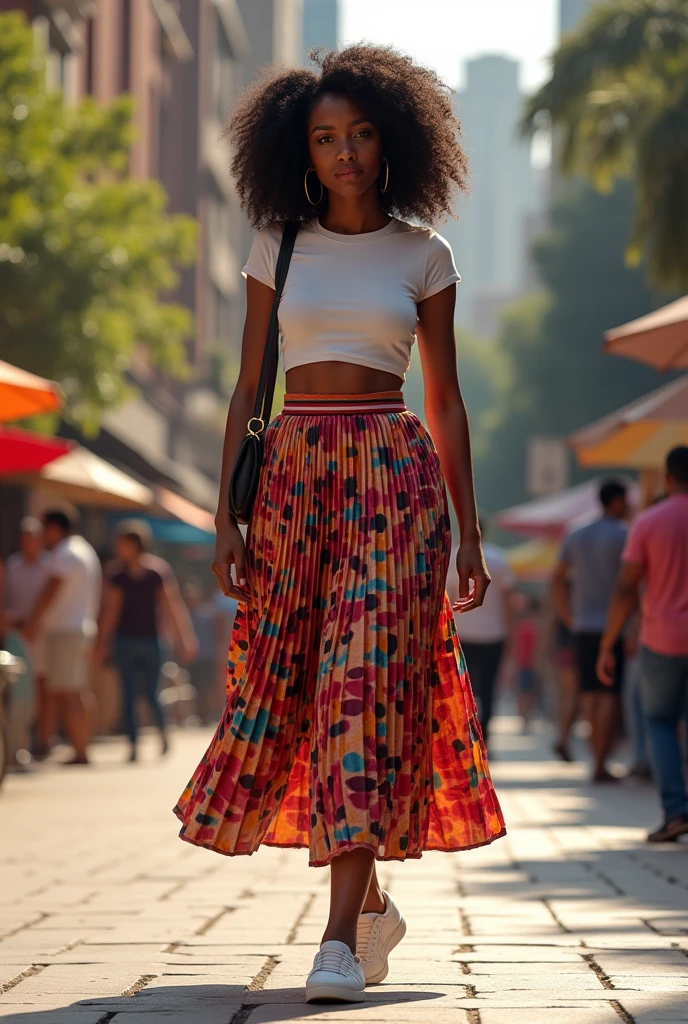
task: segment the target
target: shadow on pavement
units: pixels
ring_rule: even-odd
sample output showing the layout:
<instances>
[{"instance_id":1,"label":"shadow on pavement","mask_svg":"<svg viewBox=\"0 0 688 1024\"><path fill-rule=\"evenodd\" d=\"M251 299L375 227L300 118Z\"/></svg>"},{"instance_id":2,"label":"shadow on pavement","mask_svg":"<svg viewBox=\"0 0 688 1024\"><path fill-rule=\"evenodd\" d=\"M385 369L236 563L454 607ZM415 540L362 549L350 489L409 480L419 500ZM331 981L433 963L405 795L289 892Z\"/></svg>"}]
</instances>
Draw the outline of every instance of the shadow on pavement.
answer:
<instances>
[{"instance_id":1,"label":"shadow on pavement","mask_svg":"<svg viewBox=\"0 0 688 1024\"><path fill-rule=\"evenodd\" d=\"M171 1018L177 1023L184 1020L201 1024L231 1024L234 1020L250 1022L260 1009L260 1024L276 1024L309 1016L339 1016L367 1005L386 1006L445 998L446 992L395 990L381 985L366 993L366 1002L361 1004L330 1003L305 1004L303 986L250 992L238 985L200 984L182 986L174 985L143 989L129 997L96 997L83 999L58 1009L16 1011L2 1017L2 1024L111 1024L126 1024L134 1013L137 1024L143 1019L154 1024Z\"/></svg>"}]
</instances>

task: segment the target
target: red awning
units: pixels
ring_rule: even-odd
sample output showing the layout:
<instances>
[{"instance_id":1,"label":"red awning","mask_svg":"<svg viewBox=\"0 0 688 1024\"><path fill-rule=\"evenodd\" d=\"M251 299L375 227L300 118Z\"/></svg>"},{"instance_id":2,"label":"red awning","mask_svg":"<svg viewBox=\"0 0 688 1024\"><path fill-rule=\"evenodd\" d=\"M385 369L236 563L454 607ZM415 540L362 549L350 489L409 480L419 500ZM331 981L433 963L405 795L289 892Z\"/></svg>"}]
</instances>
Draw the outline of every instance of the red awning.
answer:
<instances>
[{"instance_id":1,"label":"red awning","mask_svg":"<svg viewBox=\"0 0 688 1024\"><path fill-rule=\"evenodd\" d=\"M0 427L0 475L5 476L15 474L36 472L49 463L69 452L73 445L61 439L51 438L16 428Z\"/></svg>"}]
</instances>

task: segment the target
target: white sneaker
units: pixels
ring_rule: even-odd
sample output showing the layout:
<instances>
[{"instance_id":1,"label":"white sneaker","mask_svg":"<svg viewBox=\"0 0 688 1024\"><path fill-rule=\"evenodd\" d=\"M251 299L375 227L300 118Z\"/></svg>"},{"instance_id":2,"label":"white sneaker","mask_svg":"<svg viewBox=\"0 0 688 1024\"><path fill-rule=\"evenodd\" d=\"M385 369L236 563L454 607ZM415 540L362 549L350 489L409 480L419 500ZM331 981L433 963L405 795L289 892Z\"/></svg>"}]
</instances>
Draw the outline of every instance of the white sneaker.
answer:
<instances>
[{"instance_id":1,"label":"white sneaker","mask_svg":"<svg viewBox=\"0 0 688 1024\"><path fill-rule=\"evenodd\" d=\"M404 936L406 931L406 922L389 894L383 891L386 902L385 913L365 913L360 915L357 928L357 956L361 962L366 984L377 984L385 979L389 971L388 955Z\"/></svg>"},{"instance_id":2,"label":"white sneaker","mask_svg":"<svg viewBox=\"0 0 688 1024\"><path fill-rule=\"evenodd\" d=\"M313 968L307 979L305 1000L307 1003L316 1001L357 1002L365 1002L365 979L360 963L346 944L338 940L328 940L322 944L314 960Z\"/></svg>"}]
</instances>

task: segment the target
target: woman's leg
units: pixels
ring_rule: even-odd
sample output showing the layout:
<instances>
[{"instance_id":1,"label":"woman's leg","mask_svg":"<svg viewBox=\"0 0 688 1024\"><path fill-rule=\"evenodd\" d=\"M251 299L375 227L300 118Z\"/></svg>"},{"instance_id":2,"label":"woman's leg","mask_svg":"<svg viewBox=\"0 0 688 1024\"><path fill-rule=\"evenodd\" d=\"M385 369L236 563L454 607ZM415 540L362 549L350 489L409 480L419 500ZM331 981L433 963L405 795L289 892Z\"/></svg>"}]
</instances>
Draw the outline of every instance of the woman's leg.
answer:
<instances>
[{"instance_id":1,"label":"woman's leg","mask_svg":"<svg viewBox=\"0 0 688 1024\"><path fill-rule=\"evenodd\" d=\"M385 897L381 888L374 861L371 878L361 913L384 913L386 906Z\"/></svg>"},{"instance_id":2,"label":"woman's leg","mask_svg":"<svg viewBox=\"0 0 688 1024\"><path fill-rule=\"evenodd\" d=\"M579 685L577 668L573 662L568 663L562 660L557 667L557 673L559 685L559 706L558 710L559 732L555 747L556 751L567 760L572 760L569 750L570 735L578 716L579 706Z\"/></svg>"},{"instance_id":3,"label":"woman's leg","mask_svg":"<svg viewBox=\"0 0 688 1024\"><path fill-rule=\"evenodd\" d=\"M368 849L345 851L332 859L330 866L331 870L331 893L329 917L322 941L337 940L346 943L354 954L356 950L356 936L358 920L366 901L374 871L374 854Z\"/></svg>"}]
</instances>

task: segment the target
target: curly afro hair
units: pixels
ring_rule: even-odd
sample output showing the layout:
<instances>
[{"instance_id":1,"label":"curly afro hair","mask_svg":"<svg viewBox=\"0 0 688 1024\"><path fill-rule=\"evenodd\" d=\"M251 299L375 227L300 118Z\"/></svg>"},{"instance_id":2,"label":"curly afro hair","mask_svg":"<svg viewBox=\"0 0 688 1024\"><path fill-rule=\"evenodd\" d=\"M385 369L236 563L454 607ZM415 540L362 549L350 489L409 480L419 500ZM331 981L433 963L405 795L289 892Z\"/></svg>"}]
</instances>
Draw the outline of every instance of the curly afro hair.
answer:
<instances>
[{"instance_id":1,"label":"curly afro hair","mask_svg":"<svg viewBox=\"0 0 688 1024\"><path fill-rule=\"evenodd\" d=\"M323 94L346 95L369 115L379 130L390 169L388 189L379 197L387 214L432 225L452 214L457 191L467 191L467 159L459 141L461 128L451 106L451 91L435 73L392 48L360 43L338 51L311 50L310 59L320 67L320 74L308 69L268 67L262 77L244 93L224 131L233 152L231 167L240 201L253 227L258 229L274 221L309 220L327 208L327 190L319 207L313 207L306 198L303 182L310 161L307 139L308 118L314 105Z\"/></svg>"}]
</instances>

